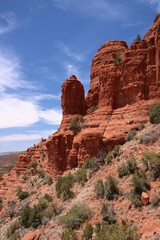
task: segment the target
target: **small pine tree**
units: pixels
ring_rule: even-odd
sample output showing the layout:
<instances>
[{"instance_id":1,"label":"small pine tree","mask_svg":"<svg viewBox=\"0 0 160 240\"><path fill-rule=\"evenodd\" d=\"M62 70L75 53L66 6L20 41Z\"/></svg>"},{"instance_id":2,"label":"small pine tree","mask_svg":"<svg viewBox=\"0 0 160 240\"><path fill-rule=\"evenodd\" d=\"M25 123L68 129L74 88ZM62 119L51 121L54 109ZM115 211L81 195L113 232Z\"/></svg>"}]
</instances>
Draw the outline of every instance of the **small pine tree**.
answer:
<instances>
[{"instance_id":1,"label":"small pine tree","mask_svg":"<svg viewBox=\"0 0 160 240\"><path fill-rule=\"evenodd\" d=\"M91 240L92 238L93 233L93 229L92 225L87 223L87 224L84 230L83 231L82 240Z\"/></svg>"},{"instance_id":2,"label":"small pine tree","mask_svg":"<svg viewBox=\"0 0 160 240\"><path fill-rule=\"evenodd\" d=\"M115 55L114 59L113 60L115 65L121 65L123 61L123 59L121 57L121 53L120 52L116 52Z\"/></svg>"},{"instance_id":3,"label":"small pine tree","mask_svg":"<svg viewBox=\"0 0 160 240\"><path fill-rule=\"evenodd\" d=\"M105 195L108 200L113 200L115 197L115 195L119 195L119 192L118 183L116 179L110 175L107 177L106 183L105 181L104 186Z\"/></svg>"},{"instance_id":4,"label":"small pine tree","mask_svg":"<svg viewBox=\"0 0 160 240\"><path fill-rule=\"evenodd\" d=\"M26 205L23 210L21 214L21 225L25 227L26 228L30 227L30 221L31 207L27 205Z\"/></svg>"},{"instance_id":5,"label":"small pine tree","mask_svg":"<svg viewBox=\"0 0 160 240\"><path fill-rule=\"evenodd\" d=\"M102 180L98 180L95 185L95 191L97 195L97 198L103 198L104 196L104 185Z\"/></svg>"},{"instance_id":6,"label":"small pine tree","mask_svg":"<svg viewBox=\"0 0 160 240\"><path fill-rule=\"evenodd\" d=\"M135 42L140 42L141 41L141 37L138 33L135 39Z\"/></svg>"},{"instance_id":7,"label":"small pine tree","mask_svg":"<svg viewBox=\"0 0 160 240\"><path fill-rule=\"evenodd\" d=\"M61 238L61 240L78 240L78 238L75 232L72 228L70 228L66 230L62 233Z\"/></svg>"}]
</instances>

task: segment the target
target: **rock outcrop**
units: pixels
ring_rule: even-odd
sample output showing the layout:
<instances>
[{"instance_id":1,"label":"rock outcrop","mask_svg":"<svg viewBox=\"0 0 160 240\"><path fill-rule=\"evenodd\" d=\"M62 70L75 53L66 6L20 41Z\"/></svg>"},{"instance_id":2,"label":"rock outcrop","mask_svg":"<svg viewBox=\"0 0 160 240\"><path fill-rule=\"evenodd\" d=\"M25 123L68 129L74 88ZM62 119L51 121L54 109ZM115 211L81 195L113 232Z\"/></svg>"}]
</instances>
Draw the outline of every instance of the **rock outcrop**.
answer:
<instances>
[{"instance_id":1,"label":"rock outcrop","mask_svg":"<svg viewBox=\"0 0 160 240\"><path fill-rule=\"evenodd\" d=\"M141 202L143 206L145 206L149 204L149 195L147 193L143 192L142 191L141 198Z\"/></svg>"},{"instance_id":2,"label":"rock outcrop","mask_svg":"<svg viewBox=\"0 0 160 240\"><path fill-rule=\"evenodd\" d=\"M117 144L123 144L126 136L131 129L138 129L141 124L149 121L148 114L149 106L153 103L160 100L160 14L158 14L153 25L145 35L143 40L134 42L129 48L124 41L109 41L100 48L92 61L91 74L91 79L90 88L85 99L84 87L75 76L71 76L69 79L65 80L62 86L62 99L61 104L63 113L63 117L61 125L58 131L46 141L41 144L45 152L45 168L54 175L60 174L69 169L82 165L86 159L95 156L100 150L109 151ZM31 157L29 154L31 149L27 151L26 155L20 156L17 164L17 168L23 168L34 159L37 153L37 147ZM71 130L70 125L73 118L77 124L77 129L76 133Z\"/></svg>"}]
</instances>

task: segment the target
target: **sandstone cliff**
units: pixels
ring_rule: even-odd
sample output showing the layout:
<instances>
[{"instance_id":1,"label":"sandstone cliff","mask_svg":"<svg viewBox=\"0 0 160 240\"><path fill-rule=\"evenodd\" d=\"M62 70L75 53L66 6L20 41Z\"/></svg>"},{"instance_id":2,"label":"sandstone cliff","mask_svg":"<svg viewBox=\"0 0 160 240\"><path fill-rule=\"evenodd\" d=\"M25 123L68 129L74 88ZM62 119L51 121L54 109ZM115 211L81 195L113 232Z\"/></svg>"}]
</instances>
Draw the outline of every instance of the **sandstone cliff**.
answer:
<instances>
[{"instance_id":1,"label":"sandstone cliff","mask_svg":"<svg viewBox=\"0 0 160 240\"><path fill-rule=\"evenodd\" d=\"M117 144L123 144L127 133L132 129L138 129L141 124L148 121L148 110L150 105L154 102L159 101L160 97L160 14L158 14L155 19L154 23L145 36L143 40L134 42L129 48L125 41L110 41L104 44L98 51L92 61L91 74L91 79L90 88L85 99L84 87L75 76L71 76L69 79L65 80L62 86L62 91L61 104L63 113L63 117L60 128L53 136L34 147L29 149L25 155L20 155L16 168L23 172L27 167L27 165L35 159L43 158L43 164L47 171L54 175L61 174L66 170L82 165L86 159L95 156L100 150L109 151ZM73 118L79 123L76 134L70 128L70 124ZM118 56L120 61L115 64L114 59Z\"/></svg>"}]
</instances>

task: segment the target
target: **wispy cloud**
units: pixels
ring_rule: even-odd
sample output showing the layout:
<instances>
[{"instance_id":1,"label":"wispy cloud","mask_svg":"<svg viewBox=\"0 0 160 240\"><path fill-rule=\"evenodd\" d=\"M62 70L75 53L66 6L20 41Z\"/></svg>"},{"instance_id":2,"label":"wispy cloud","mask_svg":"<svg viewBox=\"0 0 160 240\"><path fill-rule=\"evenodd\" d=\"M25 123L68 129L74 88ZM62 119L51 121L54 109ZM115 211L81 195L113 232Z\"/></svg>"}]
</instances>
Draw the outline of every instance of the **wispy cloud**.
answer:
<instances>
[{"instance_id":1,"label":"wispy cloud","mask_svg":"<svg viewBox=\"0 0 160 240\"><path fill-rule=\"evenodd\" d=\"M61 110L51 109L47 109L49 110L41 111L40 110L39 115L40 119L44 120L47 123L53 125L59 125L61 121L62 117L62 113Z\"/></svg>"},{"instance_id":2,"label":"wispy cloud","mask_svg":"<svg viewBox=\"0 0 160 240\"><path fill-rule=\"evenodd\" d=\"M78 54L73 52L67 45L62 42L59 42L59 44L57 44L58 48L69 57L70 57L78 61L82 61L83 59L83 58L82 54Z\"/></svg>"},{"instance_id":3,"label":"wispy cloud","mask_svg":"<svg viewBox=\"0 0 160 240\"><path fill-rule=\"evenodd\" d=\"M160 11L160 0L138 0L138 1L148 5L150 6L158 12Z\"/></svg>"},{"instance_id":4,"label":"wispy cloud","mask_svg":"<svg viewBox=\"0 0 160 240\"><path fill-rule=\"evenodd\" d=\"M1 111L0 124L0 129L16 127L26 127L32 125L41 121L45 122L47 124L54 125L58 125L61 123L62 115L61 111L57 109L52 109L42 110L38 103L26 100L22 100L11 95L2 95L0 98L0 107Z\"/></svg>"},{"instance_id":5,"label":"wispy cloud","mask_svg":"<svg viewBox=\"0 0 160 240\"><path fill-rule=\"evenodd\" d=\"M60 94L56 95L40 93L42 92L38 90L38 87L32 85L26 80L22 70L20 59L14 54L3 52L0 49L0 108L1 112L0 121L0 129L6 128L17 127L24 127L32 125L41 121L45 122L46 124L59 125L61 121L61 115L59 110L53 109L42 109L40 102L41 100L50 99L60 99ZM30 96L33 95L33 97L28 98L27 94L26 94L29 89L30 91ZM22 92L23 94L19 93Z\"/></svg>"},{"instance_id":6,"label":"wispy cloud","mask_svg":"<svg viewBox=\"0 0 160 240\"><path fill-rule=\"evenodd\" d=\"M60 100L61 98L61 93L60 93L56 95L52 94L46 94L34 95L33 97L34 99L39 101L49 99Z\"/></svg>"},{"instance_id":7,"label":"wispy cloud","mask_svg":"<svg viewBox=\"0 0 160 240\"><path fill-rule=\"evenodd\" d=\"M13 89L15 90L19 88L24 88L25 84L28 88L33 88L30 83L28 83L26 84L26 82L24 79L24 75L21 69L20 60L15 54L9 52L3 51L0 48L0 92L4 92L7 88L9 89Z\"/></svg>"},{"instance_id":8,"label":"wispy cloud","mask_svg":"<svg viewBox=\"0 0 160 240\"><path fill-rule=\"evenodd\" d=\"M30 141L34 140L37 141L41 139L43 136L43 138L47 138L48 136L53 134L55 131L55 129L50 130L36 132L31 134L32 133L20 134L15 134L0 136L0 143L4 143L2 144L14 142L24 141L27 142L25 141Z\"/></svg>"},{"instance_id":9,"label":"wispy cloud","mask_svg":"<svg viewBox=\"0 0 160 240\"><path fill-rule=\"evenodd\" d=\"M121 26L124 28L130 28L139 26L141 23L142 22L129 23L128 21L127 23L123 23Z\"/></svg>"},{"instance_id":10,"label":"wispy cloud","mask_svg":"<svg viewBox=\"0 0 160 240\"><path fill-rule=\"evenodd\" d=\"M86 72L81 69L78 69L80 68L76 65L72 63L66 63L65 61L64 66L64 67L66 75L67 78L71 76L71 75L75 75L77 78L78 79L84 84L85 83L89 83L90 81L90 77L89 72Z\"/></svg>"},{"instance_id":11,"label":"wispy cloud","mask_svg":"<svg viewBox=\"0 0 160 240\"><path fill-rule=\"evenodd\" d=\"M68 63L64 63L64 66L66 74L68 77L72 75L76 75L78 79L79 77L80 79L80 74L78 69L75 65Z\"/></svg>"},{"instance_id":12,"label":"wispy cloud","mask_svg":"<svg viewBox=\"0 0 160 240\"><path fill-rule=\"evenodd\" d=\"M6 33L11 31L15 29L17 26L17 20L16 16L14 12L7 12L0 14L0 34Z\"/></svg>"},{"instance_id":13,"label":"wispy cloud","mask_svg":"<svg viewBox=\"0 0 160 240\"><path fill-rule=\"evenodd\" d=\"M93 16L104 20L117 19L124 19L125 15L126 17L127 12L124 6L118 2L101 0L79 0L81 1L73 0L52 0L53 4L54 4L59 8L63 9L64 10L70 10L77 11L88 16Z\"/></svg>"},{"instance_id":14,"label":"wispy cloud","mask_svg":"<svg viewBox=\"0 0 160 240\"><path fill-rule=\"evenodd\" d=\"M39 118L38 113L38 108L34 103L16 98L11 96L9 97L5 95L2 95L0 99L0 107L1 111L0 124L0 129L4 128L17 127L21 127L28 126L37 122L38 122Z\"/></svg>"}]
</instances>

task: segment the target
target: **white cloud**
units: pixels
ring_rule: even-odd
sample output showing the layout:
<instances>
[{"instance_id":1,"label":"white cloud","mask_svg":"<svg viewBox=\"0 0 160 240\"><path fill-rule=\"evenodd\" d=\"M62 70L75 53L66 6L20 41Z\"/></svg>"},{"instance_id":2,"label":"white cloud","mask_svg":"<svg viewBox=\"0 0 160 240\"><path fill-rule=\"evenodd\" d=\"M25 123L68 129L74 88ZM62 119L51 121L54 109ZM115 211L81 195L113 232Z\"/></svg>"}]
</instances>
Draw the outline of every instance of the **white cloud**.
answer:
<instances>
[{"instance_id":1,"label":"white cloud","mask_svg":"<svg viewBox=\"0 0 160 240\"><path fill-rule=\"evenodd\" d=\"M2 96L0 99L0 115L1 113L0 120L0 129L4 128L15 127L21 127L28 126L37 122L38 122L39 118L38 112L38 108L34 103L16 98L7 96Z\"/></svg>"},{"instance_id":2,"label":"white cloud","mask_svg":"<svg viewBox=\"0 0 160 240\"><path fill-rule=\"evenodd\" d=\"M25 77L21 69L21 63L18 57L14 54L7 53L0 50L0 115L0 129L6 128L17 127L25 127L40 122L38 121L42 121L48 124L59 125L61 121L61 115L59 110L52 109L46 110L42 110L40 105L40 101L46 99L60 99L60 94L56 95L40 93L40 91L28 81L25 80ZM29 91L29 97L26 90L34 90L35 91ZM12 89L12 94L8 92Z\"/></svg>"},{"instance_id":3,"label":"white cloud","mask_svg":"<svg viewBox=\"0 0 160 240\"><path fill-rule=\"evenodd\" d=\"M30 141L35 140L39 141L42 137L44 138L48 138L48 136L53 134L55 132L54 128L53 130L41 131L37 132L39 133L25 134L18 134L8 135L0 136L0 143L4 143L2 144L14 142L25 141Z\"/></svg>"},{"instance_id":4,"label":"white cloud","mask_svg":"<svg viewBox=\"0 0 160 240\"><path fill-rule=\"evenodd\" d=\"M160 0L139 0L139 2L141 2L150 6L158 12L160 11Z\"/></svg>"},{"instance_id":5,"label":"white cloud","mask_svg":"<svg viewBox=\"0 0 160 240\"><path fill-rule=\"evenodd\" d=\"M82 61L83 60L83 56L81 54L77 54L73 52L72 51L67 45L62 42L61 41L58 45L57 44L58 48L68 56L73 58L74 59L78 61Z\"/></svg>"},{"instance_id":6,"label":"white cloud","mask_svg":"<svg viewBox=\"0 0 160 240\"><path fill-rule=\"evenodd\" d=\"M52 0L53 4L55 4L57 7L62 9L65 10L71 9L75 11L75 10L79 12L88 16L93 16L104 20L117 19L124 19L127 13L126 9L123 4L112 2L114 1L96 0L83 0L79 1L75 0Z\"/></svg>"},{"instance_id":7,"label":"white cloud","mask_svg":"<svg viewBox=\"0 0 160 240\"><path fill-rule=\"evenodd\" d=\"M41 110L39 115L40 117L40 118L46 122L46 123L54 125L59 125L61 122L62 116L62 112L60 110L50 109L48 110L42 111Z\"/></svg>"},{"instance_id":8,"label":"white cloud","mask_svg":"<svg viewBox=\"0 0 160 240\"><path fill-rule=\"evenodd\" d=\"M36 103L30 101L24 100L19 99L8 95L2 95L0 99L0 109L1 113L0 120L0 129L6 128L17 127L24 127L32 125L40 121L47 123L45 124L58 125L61 123L62 115L61 111L56 109L42 110L41 109Z\"/></svg>"},{"instance_id":9,"label":"white cloud","mask_svg":"<svg viewBox=\"0 0 160 240\"><path fill-rule=\"evenodd\" d=\"M16 90L16 89L20 88L24 88L25 85L28 88L33 88L30 83L26 83L25 79L24 81L24 76L22 72L19 58L14 54L4 51L0 50L0 92L4 92L7 88Z\"/></svg>"},{"instance_id":10,"label":"white cloud","mask_svg":"<svg viewBox=\"0 0 160 240\"><path fill-rule=\"evenodd\" d=\"M14 12L7 12L0 14L0 34L3 34L11 31L15 29L17 25L17 21L16 16Z\"/></svg>"},{"instance_id":11,"label":"white cloud","mask_svg":"<svg viewBox=\"0 0 160 240\"><path fill-rule=\"evenodd\" d=\"M80 75L78 69L75 65L67 63L64 64L64 65L67 77L71 77L69 76L74 75L78 78L80 77Z\"/></svg>"},{"instance_id":12,"label":"white cloud","mask_svg":"<svg viewBox=\"0 0 160 240\"><path fill-rule=\"evenodd\" d=\"M68 79L71 75L75 75L79 81L80 80L83 84L87 83L90 83L90 74L89 76L88 72L84 72L84 71L79 69L76 65L69 63L64 63L64 67L66 74L66 75Z\"/></svg>"},{"instance_id":13,"label":"white cloud","mask_svg":"<svg viewBox=\"0 0 160 240\"><path fill-rule=\"evenodd\" d=\"M38 101L42 100L51 99L60 100L61 98L61 93L57 94L59 95L49 94L41 94L33 96L35 100L39 100Z\"/></svg>"}]
</instances>

